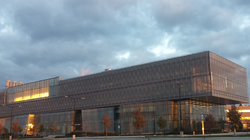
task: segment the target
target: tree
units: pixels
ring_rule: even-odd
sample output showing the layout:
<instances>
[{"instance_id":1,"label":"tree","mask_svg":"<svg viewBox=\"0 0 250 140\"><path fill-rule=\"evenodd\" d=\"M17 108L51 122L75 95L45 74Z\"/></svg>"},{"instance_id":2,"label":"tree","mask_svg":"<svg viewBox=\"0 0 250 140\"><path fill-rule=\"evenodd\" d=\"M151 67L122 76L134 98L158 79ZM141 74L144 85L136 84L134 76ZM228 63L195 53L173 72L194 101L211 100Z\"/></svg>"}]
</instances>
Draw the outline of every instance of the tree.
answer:
<instances>
[{"instance_id":1,"label":"tree","mask_svg":"<svg viewBox=\"0 0 250 140\"><path fill-rule=\"evenodd\" d=\"M3 129L4 130L4 134L7 139L9 132L9 131L5 126Z\"/></svg>"},{"instance_id":2,"label":"tree","mask_svg":"<svg viewBox=\"0 0 250 140\"><path fill-rule=\"evenodd\" d=\"M14 133L15 134L19 133L20 129L21 125L20 127L19 120L19 118L17 117L12 123L11 127L10 125L10 130L11 128Z\"/></svg>"},{"instance_id":3,"label":"tree","mask_svg":"<svg viewBox=\"0 0 250 140\"><path fill-rule=\"evenodd\" d=\"M55 121L54 123L49 126L49 130L53 132L54 135L57 130L57 126Z\"/></svg>"},{"instance_id":4,"label":"tree","mask_svg":"<svg viewBox=\"0 0 250 140\"><path fill-rule=\"evenodd\" d=\"M227 115L228 120L229 118L229 123L232 125L233 129L238 128L240 128L242 124L240 119L241 117L241 115L238 111L237 107L234 105L233 106L232 104L231 109L228 110Z\"/></svg>"},{"instance_id":5,"label":"tree","mask_svg":"<svg viewBox=\"0 0 250 140\"><path fill-rule=\"evenodd\" d=\"M34 135L38 132L40 125L41 124L34 124L32 128L31 129L33 137L34 136L36 136Z\"/></svg>"},{"instance_id":6,"label":"tree","mask_svg":"<svg viewBox=\"0 0 250 140\"><path fill-rule=\"evenodd\" d=\"M21 133L23 130L23 128L21 127L19 127L19 132L17 133Z\"/></svg>"},{"instance_id":7,"label":"tree","mask_svg":"<svg viewBox=\"0 0 250 140\"><path fill-rule=\"evenodd\" d=\"M143 115L141 113L141 104L139 107L139 110L138 108L135 112L134 110L134 115L133 116L135 120L135 122L133 119L133 124L135 128L139 130L139 138L140 136L140 130L145 127L146 127L147 120L145 120Z\"/></svg>"},{"instance_id":8,"label":"tree","mask_svg":"<svg viewBox=\"0 0 250 140\"><path fill-rule=\"evenodd\" d=\"M36 123L37 117L34 117L33 120L33 127L31 129L33 137L39 130L40 124L39 122L38 124Z\"/></svg>"},{"instance_id":9,"label":"tree","mask_svg":"<svg viewBox=\"0 0 250 140\"><path fill-rule=\"evenodd\" d=\"M105 129L106 133L106 139L107 137L107 129L109 129L114 122L110 116L109 114L103 114L105 115L101 116L102 118L103 128Z\"/></svg>"},{"instance_id":10,"label":"tree","mask_svg":"<svg viewBox=\"0 0 250 140\"><path fill-rule=\"evenodd\" d=\"M45 130L45 128L43 124L41 124L40 123L38 132L42 134Z\"/></svg>"},{"instance_id":11,"label":"tree","mask_svg":"<svg viewBox=\"0 0 250 140\"><path fill-rule=\"evenodd\" d=\"M0 123L0 131L1 137L2 139L2 134L4 134L4 125L3 127L2 123Z\"/></svg>"},{"instance_id":12,"label":"tree","mask_svg":"<svg viewBox=\"0 0 250 140\"><path fill-rule=\"evenodd\" d=\"M218 122L217 121L217 125L219 128L224 130L225 129L225 125L226 121L221 118L220 118Z\"/></svg>"},{"instance_id":13,"label":"tree","mask_svg":"<svg viewBox=\"0 0 250 140\"><path fill-rule=\"evenodd\" d=\"M160 117L157 122L157 124L161 130L161 134L162 132L162 128L163 130L166 126L166 124L167 120L161 117Z\"/></svg>"},{"instance_id":14,"label":"tree","mask_svg":"<svg viewBox=\"0 0 250 140\"><path fill-rule=\"evenodd\" d=\"M209 131L209 135L210 133L210 131L211 129L216 127L216 120L215 122L214 118L212 114L208 114L205 118L204 125L205 129Z\"/></svg>"}]
</instances>

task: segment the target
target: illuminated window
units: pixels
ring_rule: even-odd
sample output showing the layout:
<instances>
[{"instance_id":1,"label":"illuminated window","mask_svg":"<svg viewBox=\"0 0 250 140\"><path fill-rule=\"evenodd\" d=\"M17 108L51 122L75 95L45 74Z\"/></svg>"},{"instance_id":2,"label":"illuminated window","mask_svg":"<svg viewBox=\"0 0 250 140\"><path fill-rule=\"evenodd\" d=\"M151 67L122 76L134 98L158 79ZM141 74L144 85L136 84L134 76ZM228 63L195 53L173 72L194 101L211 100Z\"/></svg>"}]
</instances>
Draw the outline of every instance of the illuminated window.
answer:
<instances>
[{"instance_id":1,"label":"illuminated window","mask_svg":"<svg viewBox=\"0 0 250 140\"><path fill-rule=\"evenodd\" d=\"M32 95L32 99L39 98L39 94L34 94L36 95Z\"/></svg>"},{"instance_id":2,"label":"illuminated window","mask_svg":"<svg viewBox=\"0 0 250 140\"><path fill-rule=\"evenodd\" d=\"M29 100L30 98L30 96L27 96L23 97L23 100Z\"/></svg>"},{"instance_id":3,"label":"illuminated window","mask_svg":"<svg viewBox=\"0 0 250 140\"><path fill-rule=\"evenodd\" d=\"M225 85L227 88L227 77L225 77Z\"/></svg>"},{"instance_id":4,"label":"illuminated window","mask_svg":"<svg viewBox=\"0 0 250 140\"><path fill-rule=\"evenodd\" d=\"M22 97L18 97L17 99L16 97L14 101L16 102L19 101L22 101Z\"/></svg>"},{"instance_id":5,"label":"illuminated window","mask_svg":"<svg viewBox=\"0 0 250 140\"><path fill-rule=\"evenodd\" d=\"M239 110L239 112L250 112L250 110Z\"/></svg>"},{"instance_id":6,"label":"illuminated window","mask_svg":"<svg viewBox=\"0 0 250 140\"><path fill-rule=\"evenodd\" d=\"M238 112L250 112L250 110L238 110ZM229 110L226 110L226 112L229 112Z\"/></svg>"},{"instance_id":7,"label":"illuminated window","mask_svg":"<svg viewBox=\"0 0 250 140\"><path fill-rule=\"evenodd\" d=\"M250 117L241 117L242 120L250 120Z\"/></svg>"},{"instance_id":8,"label":"illuminated window","mask_svg":"<svg viewBox=\"0 0 250 140\"><path fill-rule=\"evenodd\" d=\"M243 124L243 129L246 129L247 128L247 124Z\"/></svg>"},{"instance_id":9,"label":"illuminated window","mask_svg":"<svg viewBox=\"0 0 250 140\"><path fill-rule=\"evenodd\" d=\"M14 102L22 101L27 100L39 98L48 97L49 95L49 93L47 92L43 93L35 94L31 96L18 97L14 99Z\"/></svg>"},{"instance_id":10,"label":"illuminated window","mask_svg":"<svg viewBox=\"0 0 250 140\"><path fill-rule=\"evenodd\" d=\"M28 118L28 122L26 126L27 126L27 133L28 135L32 135L33 133L32 128L33 130L34 124L34 114L29 114Z\"/></svg>"},{"instance_id":11,"label":"illuminated window","mask_svg":"<svg viewBox=\"0 0 250 140\"><path fill-rule=\"evenodd\" d=\"M40 97L48 97L49 95L49 93L47 92L45 93L40 93Z\"/></svg>"}]
</instances>

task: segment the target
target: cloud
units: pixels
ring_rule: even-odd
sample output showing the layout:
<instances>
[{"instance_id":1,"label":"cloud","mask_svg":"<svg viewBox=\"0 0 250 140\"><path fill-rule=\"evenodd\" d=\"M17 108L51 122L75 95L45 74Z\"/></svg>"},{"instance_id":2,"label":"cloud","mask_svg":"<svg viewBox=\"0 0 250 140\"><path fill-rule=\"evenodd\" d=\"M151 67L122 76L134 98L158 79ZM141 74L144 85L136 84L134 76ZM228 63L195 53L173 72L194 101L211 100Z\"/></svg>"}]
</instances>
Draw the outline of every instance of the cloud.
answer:
<instances>
[{"instance_id":1,"label":"cloud","mask_svg":"<svg viewBox=\"0 0 250 140\"><path fill-rule=\"evenodd\" d=\"M131 53L127 52L123 54L118 54L117 58L120 60L123 59L128 59L130 55L130 54Z\"/></svg>"},{"instance_id":2,"label":"cloud","mask_svg":"<svg viewBox=\"0 0 250 140\"><path fill-rule=\"evenodd\" d=\"M242 31L243 30L246 28L250 27L250 20L249 16L245 16L240 20L239 27Z\"/></svg>"},{"instance_id":3,"label":"cloud","mask_svg":"<svg viewBox=\"0 0 250 140\"><path fill-rule=\"evenodd\" d=\"M173 45L173 44L170 43L171 39L171 36L169 36L166 34L163 38L161 44L158 44L160 45L150 47L148 50L153 53L157 56L160 56L170 54L176 52L176 50Z\"/></svg>"},{"instance_id":4,"label":"cloud","mask_svg":"<svg viewBox=\"0 0 250 140\"><path fill-rule=\"evenodd\" d=\"M169 58L202 51L210 50L247 68L248 76L248 80L250 75L248 62L250 58L249 53L250 49L249 2L241 0L235 1L221 0L223 1L198 1L192 0L188 1L182 0L160 0L156 1L150 0L109 0L105 1L99 0L73 0L75 1L62 0L48 1L50 0L34 1L30 0L26 1L8 1L2 0L0 3L0 60L1 67L0 72L0 89L3 88L7 79L21 81L25 83L53 77L60 76L65 79L79 76L83 69L83 74L89 73L95 73L103 71L108 68L116 69Z\"/></svg>"},{"instance_id":5,"label":"cloud","mask_svg":"<svg viewBox=\"0 0 250 140\"><path fill-rule=\"evenodd\" d=\"M85 70L83 67L81 70L81 76L85 76L86 74L90 73L90 72L89 68Z\"/></svg>"}]
</instances>

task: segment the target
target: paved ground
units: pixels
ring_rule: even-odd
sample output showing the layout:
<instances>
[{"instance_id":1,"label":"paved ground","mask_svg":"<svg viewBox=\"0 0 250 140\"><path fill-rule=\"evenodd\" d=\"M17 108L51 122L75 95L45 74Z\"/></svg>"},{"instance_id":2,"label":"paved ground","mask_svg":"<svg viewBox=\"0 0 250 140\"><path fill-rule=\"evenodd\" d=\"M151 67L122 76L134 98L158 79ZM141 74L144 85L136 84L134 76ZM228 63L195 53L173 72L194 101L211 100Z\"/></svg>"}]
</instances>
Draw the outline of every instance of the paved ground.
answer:
<instances>
[{"instance_id":1,"label":"paved ground","mask_svg":"<svg viewBox=\"0 0 250 140\"><path fill-rule=\"evenodd\" d=\"M109 139L116 140L250 140L250 137L195 137L197 138L191 137L187 137L179 138L181 137L172 138L174 137L168 138L166 137L162 138L156 137L158 138L131 138L133 137L129 138L124 138L118 137L120 138L109 137L106 139L107 138L102 138L98 137L98 138L89 137L87 138L85 139L87 140L105 140ZM72 140L72 138L62 138L64 139L60 139L63 140ZM85 138L78 138L75 140L80 140L80 139L84 140Z\"/></svg>"},{"instance_id":2,"label":"paved ground","mask_svg":"<svg viewBox=\"0 0 250 140\"><path fill-rule=\"evenodd\" d=\"M234 134L234 132L231 132L227 133L223 133L209 134L204 134L206 135L199 134L195 135L196 136L216 136L227 135L245 135L250 134L250 132L237 132ZM184 135L187 136L194 136L194 135ZM250 140L250 139L249 138L249 140Z\"/></svg>"},{"instance_id":3,"label":"paved ground","mask_svg":"<svg viewBox=\"0 0 250 140\"><path fill-rule=\"evenodd\" d=\"M119 140L148 140L150 139L143 137L145 136L140 136L140 139L139 136L108 136L107 139L106 138L105 136L99 136L97 137L86 137L87 140L104 140L110 139L114 140L118 139ZM78 140L82 140L86 138L84 137L77 137L74 139ZM63 138L60 140L72 140L72 138Z\"/></svg>"},{"instance_id":4,"label":"paved ground","mask_svg":"<svg viewBox=\"0 0 250 140\"><path fill-rule=\"evenodd\" d=\"M148 137L141 136L139 139L139 136L108 136L108 138L106 139L105 136L91 137L86 137L87 140L105 140L110 139L114 140L118 139L116 140L172 140L170 139L179 140L193 140L191 139L198 140L250 140L250 136L246 137L238 137L241 135L247 135L247 132L236 132L235 137L233 132L229 132L231 133L224 133L214 134L208 135L210 134L201 135L203 134L193 135L184 135L184 137L180 137L179 135L175 135L161 136L146 136ZM72 140L72 138L59 138L55 140ZM76 140L83 140L86 138L84 137L76 137ZM217 136L226 136L224 137L215 137ZM227 138L227 135L234 135L232 136L228 136ZM213 137L208 137L210 136L215 136ZM250 132L248 133L249 135L250 133Z\"/></svg>"}]
</instances>

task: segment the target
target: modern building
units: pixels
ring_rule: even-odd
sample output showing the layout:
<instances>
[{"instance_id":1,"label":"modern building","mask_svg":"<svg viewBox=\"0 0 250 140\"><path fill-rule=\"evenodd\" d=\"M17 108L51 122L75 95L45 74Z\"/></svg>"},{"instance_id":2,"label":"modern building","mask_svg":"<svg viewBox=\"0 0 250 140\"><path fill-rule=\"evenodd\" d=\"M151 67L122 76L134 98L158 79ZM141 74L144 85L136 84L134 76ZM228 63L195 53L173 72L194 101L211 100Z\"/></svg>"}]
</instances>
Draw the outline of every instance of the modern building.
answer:
<instances>
[{"instance_id":1,"label":"modern building","mask_svg":"<svg viewBox=\"0 0 250 140\"><path fill-rule=\"evenodd\" d=\"M122 134L129 134L138 132L133 126L133 113L141 104L142 113L147 121L147 126L140 131L144 133L149 133L160 132L155 122L161 117L167 120L167 124L162 132L170 132L179 131L181 127L186 131L200 131L202 118L208 114L212 114L216 120L222 119L226 121L225 105L247 103L249 102L248 91L247 77L245 68L226 59L209 51L198 53L134 66L114 70L108 69L100 73L63 80L59 77L13 86L10 85L10 81L7 81L5 89L1 90L0 95L0 112L0 122L7 128L9 128L11 116L18 117L20 123L24 129L24 133L29 133L30 128L34 125L34 120L38 123L44 124L47 129L53 122L56 122L58 129L57 133L68 133L74 130L85 131L103 131L101 115L106 113L110 114L115 122L109 130Z\"/></svg>"}]
</instances>

